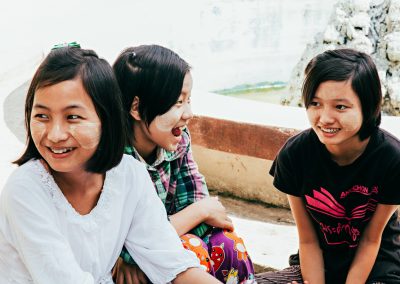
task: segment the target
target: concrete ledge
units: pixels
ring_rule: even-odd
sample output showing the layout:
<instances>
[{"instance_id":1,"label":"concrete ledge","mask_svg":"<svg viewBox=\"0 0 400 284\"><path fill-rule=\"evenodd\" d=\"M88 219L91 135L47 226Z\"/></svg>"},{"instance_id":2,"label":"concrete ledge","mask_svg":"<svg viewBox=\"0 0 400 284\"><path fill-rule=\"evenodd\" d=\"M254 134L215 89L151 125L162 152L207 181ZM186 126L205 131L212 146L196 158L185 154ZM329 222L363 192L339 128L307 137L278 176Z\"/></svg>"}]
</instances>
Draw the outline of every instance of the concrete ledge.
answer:
<instances>
[{"instance_id":1,"label":"concrete ledge","mask_svg":"<svg viewBox=\"0 0 400 284\"><path fill-rule=\"evenodd\" d=\"M238 122L210 117L196 115L190 122L190 131L192 136L193 144L212 149L229 153L242 155L269 160L273 160L284 142L290 137L298 132L298 130L287 128L253 124L252 123Z\"/></svg>"},{"instance_id":2,"label":"concrete ledge","mask_svg":"<svg viewBox=\"0 0 400 284\"><path fill-rule=\"evenodd\" d=\"M200 170L204 175L210 188L220 192L228 193L241 198L259 201L277 206L288 207L286 196L274 188L268 172L275 157L279 150L288 138L302 130L309 127L305 110L301 108L287 107L233 98L214 94L197 92L193 100L193 109L196 114L189 126L192 137L194 155ZM381 127L400 138L400 117L393 117L383 116Z\"/></svg>"},{"instance_id":3,"label":"concrete ledge","mask_svg":"<svg viewBox=\"0 0 400 284\"><path fill-rule=\"evenodd\" d=\"M190 123L190 129L192 137L194 155L200 170L206 178L209 187L219 192L228 193L245 199L262 201L262 202L284 207L288 207L286 196L275 189L272 183L272 178L268 173L271 166L272 162L280 148L288 138L298 132L298 130L286 128L274 127L232 121L203 116L196 116Z\"/></svg>"}]
</instances>

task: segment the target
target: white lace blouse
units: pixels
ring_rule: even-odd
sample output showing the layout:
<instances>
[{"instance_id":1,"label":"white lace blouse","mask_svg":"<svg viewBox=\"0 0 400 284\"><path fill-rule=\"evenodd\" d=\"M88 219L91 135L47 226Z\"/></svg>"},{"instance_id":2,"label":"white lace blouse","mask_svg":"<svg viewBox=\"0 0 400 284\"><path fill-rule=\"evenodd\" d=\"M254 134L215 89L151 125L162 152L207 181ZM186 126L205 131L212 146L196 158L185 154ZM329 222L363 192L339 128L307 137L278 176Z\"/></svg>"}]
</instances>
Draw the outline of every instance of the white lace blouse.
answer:
<instances>
[{"instance_id":1,"label":"white lace blouse","mask_svg":"<svg viewBox=\"0 0 400 284\"><path fill-rule=\"evenodd\" d=\"M156 194L145 167L131 156L124 155L120 164L106 173L103 190L95 208L87 215L81 215L69 204L52 177L38 160L28 162L14 171L8 180L1 194L0 201L0 283L38 283L42 284L67 283L74 284L85 283L113 283L110 272L124 245L153 283L167 283L174 279L176 275L190 267L198 267L199 263L193 253L184 249L174 229L167 220L165 208Z\"/></svg>"}]
</instances>

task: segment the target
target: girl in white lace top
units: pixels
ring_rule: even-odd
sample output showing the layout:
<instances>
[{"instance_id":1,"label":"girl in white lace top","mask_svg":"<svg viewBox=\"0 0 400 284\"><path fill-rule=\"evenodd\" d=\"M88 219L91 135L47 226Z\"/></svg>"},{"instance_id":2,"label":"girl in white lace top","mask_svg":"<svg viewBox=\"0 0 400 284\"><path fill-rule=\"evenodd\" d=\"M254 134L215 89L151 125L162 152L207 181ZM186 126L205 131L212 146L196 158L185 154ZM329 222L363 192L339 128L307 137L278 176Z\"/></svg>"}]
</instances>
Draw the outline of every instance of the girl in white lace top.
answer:
<instances>
[{"instance_id":1,"label":"girl in white lace top","mask_svg":"<svg viewBox=\"0 0 400 284\"><path fill-rule=\"evenodd\" d=\"M42 284L113 283L111 271L124 245L153 283L220 283L198 268L199 264L194 254L184 249L175 231L168 221L164 207L152 187L152 183L144 166L131 157L123 155L124 143L124 130L119 90L111 68L105 60L99 58L93 51L81 49L78 45L74 44L53 49L35 73L26 98L25 117L28 131L26 152L15 162L20 166L10 177L1 193L0 202L0 283L38 283Z\"/></svg>"}]
</instances>

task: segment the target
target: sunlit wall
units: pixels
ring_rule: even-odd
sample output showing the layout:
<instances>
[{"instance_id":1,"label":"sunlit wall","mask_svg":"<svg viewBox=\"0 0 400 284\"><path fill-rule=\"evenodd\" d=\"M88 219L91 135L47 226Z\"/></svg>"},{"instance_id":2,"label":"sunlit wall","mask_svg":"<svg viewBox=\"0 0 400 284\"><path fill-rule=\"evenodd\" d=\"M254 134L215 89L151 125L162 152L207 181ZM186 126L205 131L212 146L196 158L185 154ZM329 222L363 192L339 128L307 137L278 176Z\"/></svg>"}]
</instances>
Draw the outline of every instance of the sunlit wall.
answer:
<instances>
[{"instance_id":1,"label":"sunlit wall","mask_svg":"<svg viewBox=\"0 0 400 284\"><path fill-rule=\"evenodd\" d=\"M335 0L243 0L197 1L183 0L153 1L149 0L81 1L76 0L60 1L48 0L3 1L0 5L0 77L11 69L20 68L27 61L46 53L53 44L68 41L78 40L83 47L92 48L111 62L124 47L146 43L162 44L175 50L193 66L196 87L205 90L226 88L245 83L254 83L262 81L287 81L293 67L302 54L306 43L311 41L316 32L323 31L333 7Z\"/></svg>"}]
</instances>

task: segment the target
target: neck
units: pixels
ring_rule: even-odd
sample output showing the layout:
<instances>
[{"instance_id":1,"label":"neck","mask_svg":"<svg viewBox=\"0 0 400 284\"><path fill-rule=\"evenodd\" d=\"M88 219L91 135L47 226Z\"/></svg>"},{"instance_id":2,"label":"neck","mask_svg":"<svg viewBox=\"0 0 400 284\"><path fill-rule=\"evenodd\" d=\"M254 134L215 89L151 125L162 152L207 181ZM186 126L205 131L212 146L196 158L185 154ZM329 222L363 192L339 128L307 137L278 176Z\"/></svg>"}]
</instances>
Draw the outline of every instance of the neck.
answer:
<instances>
[{"instance_id":1,"label":"neck","mask_svg":"<svg viewBox=\"0 0 400 284\"><path fill-rule=\"evenodd\" d=\"M343 166L352 164L355 160L361 156L365 150L369 142L370 138L360 141L359 137L357 137L355 142L355 140L348 141L345 145L335 145L325 146L330 153L332 158L338 165Z\"/></svg>"},{"instance_id":2,"label":"neck","mask_svg":"<svg viewBox=\"0 0 400 284\"><path fill-rule=\"evenodd\" d=\"M150 164L154 159L156 155L157 147L157 145L147 138L147 137L144 132L148 129L142 129L147 126L145 126L141 123L135 123L134 125L134 129L133 134L134 132L133 146L134 146L136 150L144 160Z\"/></svg>"},{"instance_id":3,"label":"neck","mask_svg":"<svg viewBox=\"0 0 400 284\"><path fill-rule=\"evenodd\" d=\"M100 192L103 186L104 174L94 173L89 172L82 170L78 172L68 173L64 173L53 171L51 171L55 181L61 190L65 195L70 194L85 194L89 192Z\"/></svg>"},{"instance_id":4,"label":"neck","mask_svg":"<svg viewBox=\"0 0 400 284\"><path fill-rule=\"evenodd\" d=\"M89 214L96 205L100 197L102 191L104 180L105 174L91 173L83 170L78 173L68 173L52 172L54 179L65 197L78 214L84 215Z\"/></svg>"}]
</instances>

